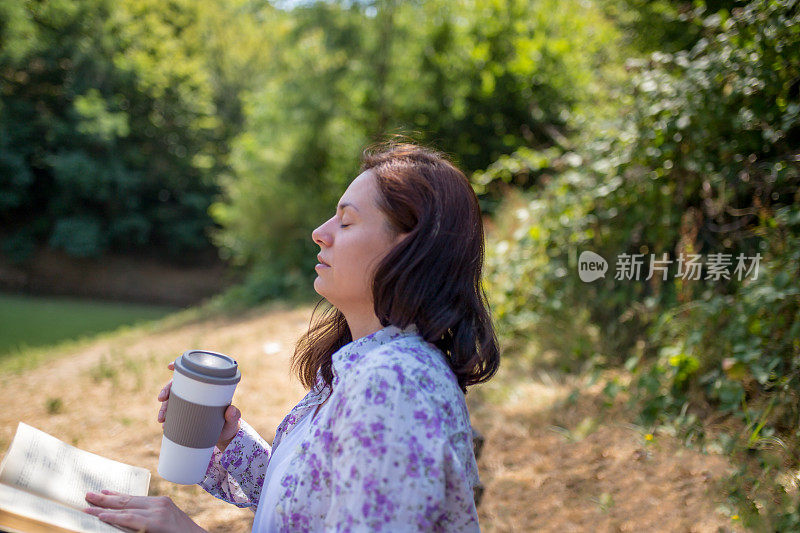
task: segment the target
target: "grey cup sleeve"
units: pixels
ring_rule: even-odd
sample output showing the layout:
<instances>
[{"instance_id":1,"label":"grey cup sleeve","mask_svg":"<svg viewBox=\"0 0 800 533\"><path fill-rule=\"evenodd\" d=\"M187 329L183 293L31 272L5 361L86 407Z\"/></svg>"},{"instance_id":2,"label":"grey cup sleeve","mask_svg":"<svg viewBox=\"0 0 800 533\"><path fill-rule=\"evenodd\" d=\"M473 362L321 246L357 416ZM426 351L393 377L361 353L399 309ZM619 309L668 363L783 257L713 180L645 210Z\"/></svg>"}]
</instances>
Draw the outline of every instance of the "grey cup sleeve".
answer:
<instances>
[{"instance_id":1,"label":"grey cup sleeve","mask_svg":"<svg viewBox=\"0 0 800 533\"><path fill-rule=\"evenodd\" d=\"M210 448L218 442L224 423L224 413L228 406L207 406L190 402L171 392L169 399L165 422L163 426L163 434L171 441L177 444L191 448Z\"/></svg>"}]
</instances>

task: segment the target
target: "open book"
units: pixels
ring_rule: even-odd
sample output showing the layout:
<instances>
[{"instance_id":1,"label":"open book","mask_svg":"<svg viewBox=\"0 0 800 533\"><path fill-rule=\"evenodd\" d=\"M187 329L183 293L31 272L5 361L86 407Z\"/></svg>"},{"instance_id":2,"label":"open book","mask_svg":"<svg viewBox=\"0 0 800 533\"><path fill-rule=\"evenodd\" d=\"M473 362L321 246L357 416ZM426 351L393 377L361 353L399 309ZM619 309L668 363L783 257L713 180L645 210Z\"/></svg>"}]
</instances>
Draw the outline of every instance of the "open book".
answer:
<instances>
[{"instance_id":1,"label":"open book","mask_svg":"<svg viewBox=\"0 0 800 533\"><path fill-rule=\"evenodd\" d=\"M135 467L75 448L48 434L23 423L19 424L11 445L0 466L0 530L25 533L50 532L99 532L116 533L129 530L107 524L81 510L91 505L85 499L86 492L107 489L134 495L147 496L151 474L147 469Z\"/></svg>"}]
</instances>

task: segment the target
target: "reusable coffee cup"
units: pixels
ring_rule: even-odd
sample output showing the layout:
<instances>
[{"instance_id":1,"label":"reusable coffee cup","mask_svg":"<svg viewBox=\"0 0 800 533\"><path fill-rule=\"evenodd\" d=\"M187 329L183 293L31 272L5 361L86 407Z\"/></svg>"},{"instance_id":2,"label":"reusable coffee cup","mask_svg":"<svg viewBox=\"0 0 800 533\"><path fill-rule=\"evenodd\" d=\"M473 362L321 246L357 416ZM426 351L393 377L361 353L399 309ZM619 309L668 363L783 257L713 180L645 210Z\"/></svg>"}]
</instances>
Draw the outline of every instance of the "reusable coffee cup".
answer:
<instances>
[{"instance_id":1,"label":"reusable coffee cup","mask_svg":"<svg viewBox=\"0 0 800 533\"><path fill-rule=\"evenodd\" d=\"M204 478L215 445L218 441L224 424L224 412L230 404L236 387L242 377L236 361L230 357L219 353L202 350L188 350L175 360L173 378L163 429L162 443L159 459L158 472L163 478L175 483L188 485L199 483Z\"/></svg>"}]
</instances>

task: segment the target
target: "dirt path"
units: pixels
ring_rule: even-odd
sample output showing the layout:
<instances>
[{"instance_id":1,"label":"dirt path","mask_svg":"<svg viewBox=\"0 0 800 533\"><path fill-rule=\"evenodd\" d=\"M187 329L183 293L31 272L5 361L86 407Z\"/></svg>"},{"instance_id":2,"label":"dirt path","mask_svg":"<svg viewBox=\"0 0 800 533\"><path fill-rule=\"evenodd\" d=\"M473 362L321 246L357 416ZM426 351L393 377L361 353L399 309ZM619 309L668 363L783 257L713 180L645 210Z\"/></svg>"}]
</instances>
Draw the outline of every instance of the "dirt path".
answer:
<instances>
[{"instance_id":1,"label":"dirt path","mask_svg":"<svg viewBox=\"0 0 800 533\"><path fill-rule=\"evenodd\" d=\"M719 501L713 486L730 468L723 458L686 450L668 436L657 435L651 442L617 415L597 407L596 394L589 390L573 403L568 400L574 384L527 377L507 364L494 380L471 391L467 398L475 427L486 436L486 445L478 466L486 489L479 511L483 531L732 531L734 522L717 509ZM170 375L166 365L187 348L205 348L235 355L245 374L234 399L246 418L271 443L277 424L305 392L295 377L289 375L289 360L295 342L307 326L311 307L259 311L233 319L212 319L150 334L128 333L95 343L22 374L0 377L0 450L5 451L20 420L89 451L152 470L151 495L168 495L197 522L211 531L250 531L252 511L239 509L214 499L197 487L181 487L162 480L156 473L161 427L155 420L158 404L155 397Z\"/></svg>"}]
</instances>

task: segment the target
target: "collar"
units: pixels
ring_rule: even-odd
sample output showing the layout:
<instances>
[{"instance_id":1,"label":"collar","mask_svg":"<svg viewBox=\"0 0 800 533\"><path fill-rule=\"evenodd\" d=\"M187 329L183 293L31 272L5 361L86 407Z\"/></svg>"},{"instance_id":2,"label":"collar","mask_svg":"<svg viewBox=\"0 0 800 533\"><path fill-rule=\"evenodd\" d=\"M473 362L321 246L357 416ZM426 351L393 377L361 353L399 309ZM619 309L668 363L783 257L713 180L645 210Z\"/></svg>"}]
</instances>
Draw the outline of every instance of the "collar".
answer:
<instances>
[{"instance_id":1,"label":"collar","mask_svg":"<svg viewBox=\"0 0 800 533\"><path fill-rule=\"evenodd\" d=\"M419 336L417 325L412 324L402 329L393 325L385 327L371 334L352 341L341 348L332 355L333 371L333 387L339 382L339 376L345 374L368 354L374 348L406 337ZM290 431L311 409L324 402L332 393L331 389L323 386L322 379L318 372L316 385L293 409L278 426L273 444L273 448L279 444L284 434ZM312 426L315 420L311 420Z\"/></svg>"},{"instance_id":2,"label":"collar","mask_svg":"<svg viewBox=\"0 0 800 533\"><path fill-rule=\"evenodd\" d=\"M338 380L338 375L343 373L346 374L348 370L360 362L367 353L381 345L389 343L405 337L418 336L418 330L415 324L410 324L405 328L400 328L394 325L387 326L373 333L352 341L341 348L332 355L332 362L334 374L334 386Z\"/></svg>"}]
</instances>

